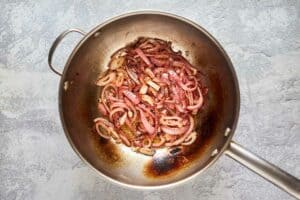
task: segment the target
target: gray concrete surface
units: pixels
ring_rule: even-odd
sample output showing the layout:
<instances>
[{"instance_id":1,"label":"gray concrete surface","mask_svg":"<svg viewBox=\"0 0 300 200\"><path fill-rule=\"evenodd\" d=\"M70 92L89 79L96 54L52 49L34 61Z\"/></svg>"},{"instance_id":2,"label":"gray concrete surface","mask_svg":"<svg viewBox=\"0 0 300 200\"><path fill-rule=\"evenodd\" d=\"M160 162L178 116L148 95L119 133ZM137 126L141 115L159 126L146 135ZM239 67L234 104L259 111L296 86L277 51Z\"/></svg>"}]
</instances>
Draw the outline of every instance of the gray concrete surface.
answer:
<instances>
[{"instance_id":1,"label":"gray concrete surface","mask_svg":"<svg viewBox=\"0 0 300 200\"><path fill-rule=\"evenodd\" d=\"M0 23L0 199L10 200L15 199L62 199L66 200L71 199L126 199L165 200L178 199L193 200L200 199L217 200L221 199L246 200L264 199L287 200L294 199L288 195L232 160L224 156L204 174L177 188L160 191L134 191L114 185L96 175L92 170L82 163L72 150L63 133L58 113L57 96L59 77L49 71L47 64L47 54L50 46L57 35L66 29L76 27L87 31L96 25L113 16L133 10L150 9L171 12L188 18L200 24L213 34L225 48L231 57L237 72L240 84L242 102L239 125L234 139L246 147L296 176L300 178L300 16L300 1L282 1L276 0L244 1L233 0L219 1L161 1L157 0L143 1L50 0L40 1L14 1L0 0ZM80 36L74 35L66 40L57 53L55 64L61 67Z\"/></svg>"}]
</instances>

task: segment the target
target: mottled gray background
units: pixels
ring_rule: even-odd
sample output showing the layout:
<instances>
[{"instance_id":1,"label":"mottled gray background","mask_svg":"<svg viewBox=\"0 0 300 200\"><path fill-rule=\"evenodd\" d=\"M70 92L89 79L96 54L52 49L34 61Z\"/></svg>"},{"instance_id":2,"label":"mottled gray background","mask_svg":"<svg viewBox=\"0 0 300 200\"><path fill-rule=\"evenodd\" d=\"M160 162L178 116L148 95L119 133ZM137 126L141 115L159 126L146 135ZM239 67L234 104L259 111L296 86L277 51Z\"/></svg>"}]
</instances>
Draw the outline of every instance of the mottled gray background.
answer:
<instances>
[{"instance_id":1,"label":"mottled gray background","mask_svg":"<svg viewBox=\"0 0 300 200\"><path fill-rule=\"evenodd\" d=\"M113 16L133 10L151 9L171 12L188 18L202 25L220 41L231 57L239 78L242 99L239 125L234 139L238 142L296 176L300 178L300 19L300 1L278 1L274 0L248 1L231 0L225 1L138 1L126 0L122 1L70 0L24 1L12 1L0 0L0 11L0 199L34 199L38 200L59 199L143 199L147 200L190 199L206 199L210 200L229 199L274 199L278 200L293 199L288 195L225 156L204 174L177 188L160 191L134 191L114 185L96 175L93 171L83 164L72 150L63 133L58 113L57 97L59 78L47 68L47 54L50 46L57 35L67 28L80 28L87 31L96 25ZM75 34L66 39L56 55L55 64L62 67L68 55L80 37Z\"/></svg>"}]
</instances>

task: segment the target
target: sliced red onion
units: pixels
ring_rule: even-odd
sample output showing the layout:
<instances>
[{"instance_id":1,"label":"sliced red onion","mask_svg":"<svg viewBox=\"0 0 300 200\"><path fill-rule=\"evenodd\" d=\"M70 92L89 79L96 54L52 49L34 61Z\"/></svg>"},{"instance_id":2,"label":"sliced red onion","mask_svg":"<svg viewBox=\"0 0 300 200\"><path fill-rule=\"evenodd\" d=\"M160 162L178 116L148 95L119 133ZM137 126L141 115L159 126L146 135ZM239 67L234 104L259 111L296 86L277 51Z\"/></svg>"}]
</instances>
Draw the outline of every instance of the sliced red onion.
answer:
<instances>
[{"instance_id":1,"label":"sliced red onion","mask_svg":"<svg viewBox=\"0 0 300 200\"><path fill-rule=\"evenodd\" d=\"M147 115L150 115L152 117L150 118L155 118L155 117L154 113L149 109L151 108L149 108L144 104L140 104L137 106L143 110L143 111L147 113Z\"/></svg>"},{"instance_id":2,"label":"sliced red onion","mask_svg":"<svg viewBox=\"0 0 300 200\"><path fill-rule=\"evenodd\" d=\"M109 118L112 122L113 118L113 115L118 112L124 112L126 111L122 108L119 107L114 109L109 113Z\"/></svg>"},{"instance_id":3,"label":"sliced red onion","mask_svg":"<svg viewBox=\"0 0 300 200\"><path fill-rule=\"evenodd\" d=\"M114 70L122 66L125 60L126 59L122 56L123 57L117 57L113 58L109 64L109 68L113 70Z\"/></svg>"},{"instance_id":4,"label":"sliced red onion","mask_svg":"<svg viewBox=\"0 0 300 200\"><path fill-rule=\"evenodd\" d=\"M146 94L148 89L148 86L146 85L142 85L142 87L140 89L139 93L142 94Z\"/></svg>"},{"instance_id":5,"label":"sliced red onion","mask_svg":"<svg viewBox=\"0 0 300 200\"><path fill-rule=\"evenodd\" d=\"M142 100L146 102L152 106L154 105L154 101L152 97L148 95L142 95Z\"/></svg>"},{"instance_id":6,"label":"sliced red onion","mask_svg":"<svg viewBox=\"0 0 300 200\"><path fill-rule=\"evenodd\" d=\"M161 147L166 141L166 139L161 135L159 136L160 140L160 141L156 143L154 142L153 141L152 146L158 148L156 147Z\"/></svg>"},{"instance_id":7,"label":"sliced red onion","mask_svg":"<svg viewBox=\"0 0 300 200\"><path fill-rule=\"evenodd\" d=\"M203 97L200 89L198 88L197 88L199 95L199 99L198 100L194 100L194 104L196 101L196 104L188 106L187 107L188 110L192 110L199 109L203 104Z\"/></svg>"},{"instance_id":8,"label":"sliced red onion","mask_svg":"<svg viewBox=\"0 0 300 200\"><path fill-rule=\"evenodd\" d=\"M180 144L187 146L190 145L195 142L195 141L197 137L197 133L194 131L184 140L185 141Z\"/></svg>"},{"instance_id":9,"label":"sliced red onion","mask_svg":"<svg viewBox=\"0 0 300 200\"><path fill-rule=\"evenodd\" d=\"M126 69L128 75L135 83L140 84L140 82L139 82L137 74L131 70L127 68Z\"/></svg>"},{"instance_id":10,"label":"sliced red onion","mask_svg":"<svg viewBox=\"0 0 300 200\"><path fill-rule=\"evenodd\" d=\"M189 122L190 122L188 130L184 133L184 135L175 141L170 143L166 144L166 146L175 146L180 144L190 135L194 128L194 120L192 116L189 116Z\"/></svg>"},{"instance_id":11,"label":"sliced red onion","mask_svg":"<svg viewBox=\"0 0 300 200\"><path fill-rule=\"evenodd\" d=\"M150 148L152 144L152 142L149 137L145 137L142 143L143 145L143 147L148 148Z\"/></svg>"},{"instance_id":12,"label":"sliced red onion","mask_svg":"<svg viewBox=\"0 0 300 200\"><path fill-rule=\"evenodd\" d=\"M109 130L113 139L116 141L114 142L119 142L120 140L118 133L112 128L110 126Z\"/></svg>"},{"instance_id":13,"label":"sliced red onion","mask_svg":"<svg viewBox=\"0 0 300 200\"><path fill-rule=\"evenodd\" d=\"M181 82L179 84L182 88L183 89L186 91L191 91L189 92L196 90L197 88L197 84L196 84L192 87L188 87L194 83L190 83L184 84Z\"/></svg>"},{"instance_id":14,"label":"sliced red onion","mask_svg":"<svg viewBox=\"0 0 300 200\"><path fill-rule=\"evenodd\" d=\"M133 93L127 90L126 89L123 93L127 98L135 104L137 104L141 101L140 100L137 95L136 95Z\"/></svg>"},{"instance_id":15,"label":"sliced red onion","mask_svg":"<svg viewBox=\"0 0 300 200\"><path fill-rule=\"evenodd\" d=\"M113 72L111 73L110 73L103 77L98 80L97 79L96 85L101 86L107 85L109 83L115 80L116 78L116 74L117 73Z\"/></svg>"},{"instance_id":16,"label":"sliced red onion","mask_svg":"<svg viewBox=\"0 0 300 200\"><path fill-rule=\"evenodd\" d=\"M171 135L181 135L187 131L189 127L190 126L180 127L182 128L177 128L162 126L161 129L164 133Z\"/></svg>"},{"instance_id":17,"label":"sliced red onion","mask_svg":"<svg viewBox=\"0 0 300 200\"><path fill-rule=\"evenodd\" d=\"M146 118L144 112L140 109L138 109L140 114L141 120L142 123L144 127L149 134L153 134L155 131L155 129L149 122Z\"/></svg>"},{"instance_id":18,"label":"sliced red onion","mask_svg":"<svg viewBox=\"0 0 300 200\"><path fill-rule=\"evenodd\" d=\"M149 75L150 78L154 78L156 76L154 74L150 68L146 68L145 71L146 74Z\"/></svg>"},{"instance_id":19,"label":"sliced red onion","mask_svg":"<svg viewBox=\"0 0 300 200\"><path fill-rule=\"evenodd\" d=\"M100 122L99 122L95 124L96 130L98 134L102 137L106 139L110 139L111 135L109 129L108 131L108 127ZM101 131L99 127L100 126L103 128L101 129L105 129L105 132Z\"/></svg>"},{"instance_id":20,"label":"sliced red onion","mask_svg":"<svg viewBox=\"0 0 300 200\"><path fill-rule=\"evenodd\" d=\"M148 148L140 148L138 151L143 154L147 155L148 156L153 156L155 154L155 150Z\"/></svg>"},{"instance_id":21,"label":"sliced red onion","mask_svg":"<svg viewBox=\"0 0 300 200\"><path fill-rule=\"evenodd\" d=\"M159 91L160 87L160 86L153 82L154 81L149 80L145 82L151 87L157 91Z\"/></svg>"},{"instance_id":22,"label":"sliced red onion","mask_svg":"<svg viewBox=\"0 0 300 200\"><path fill-rule=\"evenodd\" d=\"M167 71L167 69L162 67L156 67L156 69L155 67L153 71L155 75L162 73Z\"/></svg>"},{"instance_id":23,"label":"sliced red onion","mask_svg":"<svg viewBox=\"0 0 300 200\"><path fill-rule=\"evenodd\" d=\"M126 121L127 117L127 113L125 112L119 119L119 124L122 126Z\"/></svg>"},{"instance_id":24,"label":"sliced red onion","mask_svg":"<svg viewBox=\"0 0 300 200\"><path fill-rule=\"evenodd\" d=\"M175 67L185 67L185 64L183 62L179 61L175 61L171 64Z\"/></svg>"},{"instance_id":25,"label":"sliced red onion","mask_svg":"<svg viewBox=\"0 0 300 200\"><path fill-rule=\"evenodd\" d=\"M138 48L135 50L138 55L147 65L151 67L152 65L150 61L147 57L143 52L141 49Z\"/></svg>"},{"instance_id":26,"label":"sliced red onion","mask_svg":"<svg viewBox=\"0 0 300 200\"><path fill-rule=\"evenodd\" d=\"M122 99L120 99L117 97L112 96L108 96L107 99L108 100L110 101L108 102L115 103L117 102L118 103L124 103Z\"/></svg>"},{"instance_id":27,"label":"sliced red onion","mask_svg":"<svg viewBox=\"0 0 300 200\"><path fill-rule=\"evenodd\" d=\"M181 117L177 116L161 116L159 121L160 123L160 124L168 126L175 126L182 127L182 123L183 119Z\"/></svg>"},{"instance_id":28,"label":"sliced red onion","mask_svg":"<svg viewBox=\"0 0 300 200\"><path fill-rule=\"evenodd\" d=\"M133 112L132 121L136 121L135 120L137 116L136 108L134 106L126 97L124 100L126 104L131 110Z\"/></svg>"},{"instance_id":29,"label":"sliced red onion","mask_svg":"<svg viewBox=\"0 0 300 200\"><path fill-rule=\"evenodd\" d=\"M96 130L98 134L102 137L106 139L109 139L111 135L111 131L113 130L113 124L109 122L109 121L103 118L98 118L94 119ZM105 130L105 134L103 131L101 131L99 126L100 126Z\"/></svg>"},{"instance_id":30,"label":"sliced red onion","mask_svg":"<svg viewBox=\"0 0 300 200\"><path fill-rule=\"evenodd\" d=\"M111 84L107 84L107 86L106 84L102 90L101 95L101 101L108 112L110 111L110 110L107 104L107 100L105 95L106 95L108 89L111 88L116 92L116 88L115 86Z\"/></svg>"},{"instance_id":31,"label":"sliced red onion","mask_svg":"<svg viewBox=\"0 0 300 200\"><path fill-rule=\"evenodd\" d=\"M131 121L127 118L125 121L125 123L130 130L134 132L136 131L136 129L132 123L132 121Z\"/></svg>"},{"instance_id":32,"label":"sliced red onion","mask_svg":"<svg viewBox=\"0 0 300 200\"><path fill-rule=\"evenodd\" d=\"M150 59L153 64L159 67L161 67L165 65L167 65L168 60L167 62L167 60L163 60L157 59L153 57L150 58Z\"/></svg>"},{"instance_id":33,"label":"sliced red onion","mask_svg":"<svg viewBox=\"0 0 300 200\"><path fill-rule=\"evenodd\" d=\"M115 102L111 104L110 107L112 109L119 107L129 110L130 110L128 105L126 103L122 102Z\"/></svg>"},{"instance_id":34,"label":"sliced red onion","mask_svg":"<svg viewBox=\"0 0 300 200\"><path fill-rule=\"evenodd\" d=\"M130 147L131 145L130 141L128 139L124 134L120 133L119 136L120 138L126 146Z\"/></svg>"},{"instance_id":35,"label":"sliced red onion","mask_svg":"<svg viewBox=\"0 0 300 200\"><path fill-rule=\"evenodd\" d=\"M122 143L130 147L135 151L148 155L152 155L156 152L151 148L160 148L169 146L190 145L195 142L197 135L194 129L194 124L193 115L197 114L203 103L203 98L206 94L207 89L200 83L204 81L200 76L194 76L200 73L189 62L178 53L173 51L170 44L158 39L148 39L146 38L129 47L125 47L120 52L113 55L109 65L109 70L107 74L98 78L97 84L102 87L101 96L97 105L100 113L108 118L99 118L95 119L96 131L103 137L107 139L112 138L117 143Z\"/></svg>"},{"instance_id":36,"label":"sliced red onion","mask_svg":"<svg viewBox=\"0 0 300 200\"><path fill-rule=\"evenodd\" d=\"M101 113L101 114L105 116L106 115L108 114L106 109L103 103L98 103L98 109Z\"/></svg>"},{"instance_id":37,"label":"sliced red onion","mask_svg":"<svg viewBox=\"0 0 300 200\"><path fill-rule=\"evenodd\" d=\"M109 127L113 127L113 124L106 119L105 118L97 117L99 118L95 118L94 121L96 123L98 123L99 122L104 124Z\"/></svg>"},{"instance_id":38,"label":"sliced red onion","mask_svg":"<svg viewBox=\"0 0 300 200\"><path fill-rule=\"evenodd\" d=\"M120 72L120 73L117 74L116 85L118 87L122 86L124 79L124 74Z\"/></svg>"},{"instance_id":39,"label":"sliced red onion","mask_svg":"<svg viewBox=\"0 0 300 200\"><path fill-rule=\"evenodd\" d=\"M174 81L180 81L180 79L176 72L173 70L168 70L169 78Z\"/></svg>"}]
</instances>

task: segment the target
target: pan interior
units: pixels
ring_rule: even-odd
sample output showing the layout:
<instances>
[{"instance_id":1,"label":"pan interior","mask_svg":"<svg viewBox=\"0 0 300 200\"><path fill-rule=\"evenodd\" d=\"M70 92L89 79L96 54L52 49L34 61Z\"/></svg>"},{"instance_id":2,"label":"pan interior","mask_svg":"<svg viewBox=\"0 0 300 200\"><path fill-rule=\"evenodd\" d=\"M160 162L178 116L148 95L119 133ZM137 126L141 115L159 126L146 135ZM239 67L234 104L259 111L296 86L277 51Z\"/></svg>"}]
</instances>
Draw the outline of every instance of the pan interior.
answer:
<instances>
[{"instance_id":1,"label":"pan interior","mask_svg":"<svg viewBox=\"0 0 300 200\"><path fill-rule=\"evenodd\" d=\"M224 136L225 130L229 128L234 130L239 110L239 96L237 83L234 71L229 60L223 51L205 31L191 23L173 16L156 13L139 13L121 17L96 28L88 34L72 53L65 68L60 87L60 106L62 122L69 140L72 146L78 154L94 168L108 177L122 183L138 186L156 186L174 183L200 171L213 162L218 156L211 156L212 153L222 152L232 135ZM158 38L172 42L174 48L182 51L184 56L196 67L200 69L206 75L205 82L209 90L205 106L199 115L197 130L202 135L196 143L190 148L186 157L189 162L181 162L181 158L165 156L164 150L160 151L152 158L134 152L129 148L122 145L117 145L99 138L93 131L93 119L99 116L97 109L97 100L99 96L99 89L94 83L99 73L107 69L108 62L112 53L141 36Z\"/></svg>"}]
</instances>

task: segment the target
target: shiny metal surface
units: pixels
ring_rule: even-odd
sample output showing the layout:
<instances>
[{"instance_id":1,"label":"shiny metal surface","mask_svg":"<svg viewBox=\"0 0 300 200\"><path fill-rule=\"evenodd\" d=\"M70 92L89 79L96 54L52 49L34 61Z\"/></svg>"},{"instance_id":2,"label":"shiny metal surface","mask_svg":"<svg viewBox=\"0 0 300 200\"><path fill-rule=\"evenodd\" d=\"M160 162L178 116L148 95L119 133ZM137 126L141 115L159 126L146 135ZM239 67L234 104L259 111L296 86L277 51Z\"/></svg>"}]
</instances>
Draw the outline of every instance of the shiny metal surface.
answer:
<instances>
[{"instance_id":1,"label":"shiny metal surface","mask_svg":"<svg viewBox=\"0 0 300 200\"><path fill-rule=\"evenodd\" d=\"M59 105L62 123L67 137L72 147L82 160L102 175L116 183L134 188L153 189L176 185L202 172L217 160L227 148L230 143L238 120L240 100L238 82L232 65L226 53L217 41L206 31L198 25L184 18L166 13L149 11L131 13L114 18L96 27L81 40L71 54L65 67L62 76L59 93ZM164 168L170 162L163 150L158 152L153 158L134 153L127 147L101 141L93 131L93 119L100 115L95 108L100 90L93 84L99 73L104 71L113 52L141 36L155 37L165 40L172 41L173 47L182 51L189 61L195 66L200 68L207 77L206 83L209 89L209 94L206 107L199 117L196 130L202 134L201 141L196 148L191 148L193 154L187 164L178 168L173 167L170 172L154 175L149 172L149 164L156 162ZM226 153L238 161L246 159L249 154L240 154L231 147ZM49 54L49 65L54 72L60 74L51 65L51 58L56 46L63 37L65 32L55 41L51 57ZM256 162L251 162L251 169L262 175L259 166L255 166ZM270 164L266 169L271 169ZM285 189L282 182L281 188ZM269 172L268 176L273 175Z\"/></svg>"},{"instance_id":2,"label":"shiny metal surface","mask_svg":"<svg viewBox=\"0 0 300 200\"><path fill-rule=\"evenodd\" d=\"M228 148L229 149L225 151L226 155L227 155L240 163L253 171L264 178L280 188L293 196L298 199L300 199L300 180L296 178L279 168L273 165L267 161L252 153L234 142L231 142Z\"/></svg>"},{"instance_id":3,"label":"shiny metal surface","mask_svg":"<svg viewBox=\"0 0 300 200\"><path fill-rule=\"evenodd\" d=\"M76 153L95 170L116 183L137 188L160 188L177 184L201 172L215 162L226 148L232 136L224 137L224 131L229 127L234 133L239 111L239 91L237 81L233 67L226 53L214 38L200 26L186 19L170 14L150 11L132 13L120 16L98 26L83 37L71 54L65 67L61 80L59 95L59 103L61 118L66 135ZM110 57L113 52L141 36L150 37L157 37L161 39L171 41L174 48L181 50L190 62L201 69L207 76L206 83L210 90L206 106L199 118L196 130L200 132L203 138L193 150L188 162L182 166L169 166L170 160L162 151L152 158L132 152L129 148L122 145L106 144L99 142L99 138L92 132L93 126L93 119L99 115L96 108L97 99L99 94L99 89L94 83L99 73L105 70ZM151 164L155 162L159 164L153 168L166 169L163 173L152 173ZM210 156L217 148L218 154Z\"/></svg>"}]
</instances>

